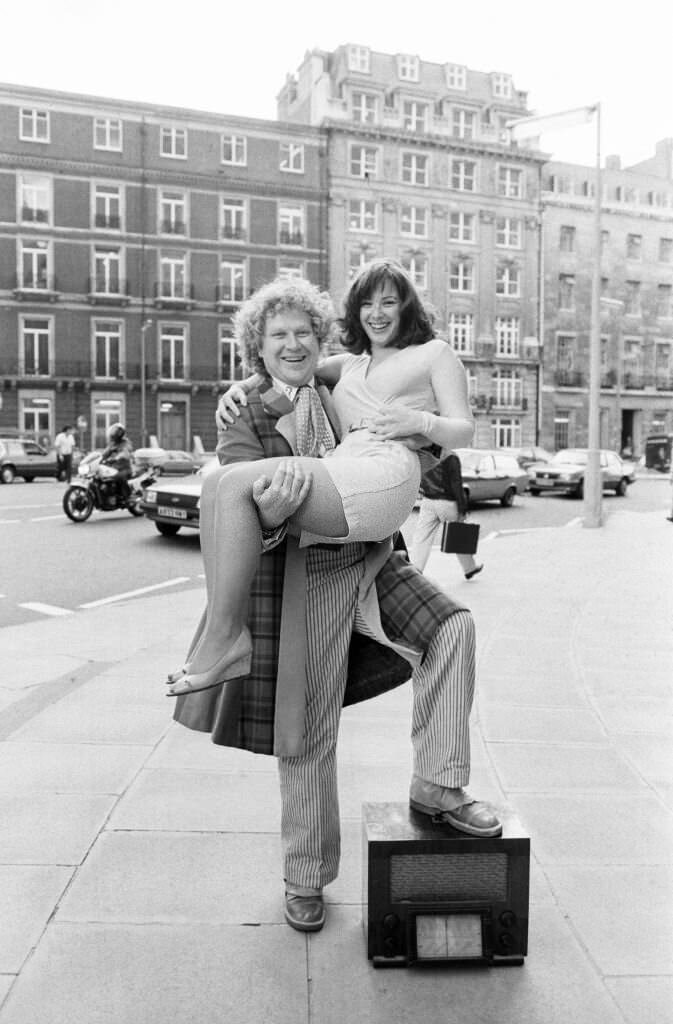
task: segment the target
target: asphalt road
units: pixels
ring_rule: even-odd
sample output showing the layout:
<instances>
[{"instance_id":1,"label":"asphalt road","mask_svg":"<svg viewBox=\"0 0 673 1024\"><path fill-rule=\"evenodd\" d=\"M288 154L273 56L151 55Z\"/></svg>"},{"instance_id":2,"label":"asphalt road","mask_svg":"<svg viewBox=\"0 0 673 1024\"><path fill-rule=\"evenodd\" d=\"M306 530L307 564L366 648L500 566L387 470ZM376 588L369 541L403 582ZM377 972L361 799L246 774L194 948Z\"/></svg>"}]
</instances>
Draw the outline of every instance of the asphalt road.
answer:
<instances>
[{"instance_id":1,"label":"asphalt road","mask_svg":"<svg viewBox=\"0 0 673 1024\"><path fill-rule=\"evenodd\" d=\"M135 595L203 587L203 578L198 533L184 530L175 538L162 538L149 520L132 518L128 512L95 513L87 523L75 525L66 518L60 506L64 485L50 481L37 481L29 485L17 480L13 484L0 486L0 627L52 616L75 614L84 607L129 599ZM517 498L514 507L505 510L496 503L485 503L471 511L471 520L481 524L481 544L494 543L508 531L572 525L582 516L582 502L559 496L543 495L535 499L526 494ZM603 507L606 515L623 508L638 512L660 509L665 516L670 508L670 488L664 475L639 478L624 499L605 493ZM402 528L408 543L412 537L416 514ZM195 598L195 622L200 610L200 598Z\"/></svg>"}]
</instances>

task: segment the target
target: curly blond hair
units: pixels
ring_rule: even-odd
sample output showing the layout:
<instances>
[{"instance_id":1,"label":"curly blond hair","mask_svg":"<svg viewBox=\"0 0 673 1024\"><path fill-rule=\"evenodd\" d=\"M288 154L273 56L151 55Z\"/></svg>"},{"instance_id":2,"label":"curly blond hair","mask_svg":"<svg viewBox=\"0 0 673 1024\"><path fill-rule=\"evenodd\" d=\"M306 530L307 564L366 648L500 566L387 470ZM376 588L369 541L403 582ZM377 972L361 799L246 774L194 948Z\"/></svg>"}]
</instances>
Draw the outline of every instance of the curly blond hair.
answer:
<instances>
[{"instance_id":1,"label":"curly blond hair","mask_svg":"<svg viewBox=\"0 0 673 1024\"><path fill-rule=\"evenodd\" d=\"M266 326L267 318L288 310L304 311L309 317L321 351L330 339L334 330L335 313L330 296L303 278L277 278L259 289L242 305L233 318L234 333L245 367L250 371L264 371L264 361L259 353Z\"/></svg>"}]
</instances>

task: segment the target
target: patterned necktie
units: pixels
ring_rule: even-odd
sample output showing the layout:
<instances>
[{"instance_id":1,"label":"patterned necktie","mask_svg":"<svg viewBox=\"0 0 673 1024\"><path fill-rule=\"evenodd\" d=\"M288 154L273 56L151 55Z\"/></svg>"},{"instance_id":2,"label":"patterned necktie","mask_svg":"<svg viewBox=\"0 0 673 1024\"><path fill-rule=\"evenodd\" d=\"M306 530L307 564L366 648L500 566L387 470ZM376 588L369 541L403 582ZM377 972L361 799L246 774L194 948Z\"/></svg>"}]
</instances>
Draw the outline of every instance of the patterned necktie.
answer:
<instances>
[{"instance_id":1,"label":"patterned necktie","mask_svg":"<svg viewBox=\"0 0 673 1024\"><path fill-rule=\"evenodd\" d=\"M301 456L320 457L327 451L335 448L335 441L318 395L315 389L308 384L298 389L295 405L296 435L297 454Z\"/></svg>"}]
</instances>

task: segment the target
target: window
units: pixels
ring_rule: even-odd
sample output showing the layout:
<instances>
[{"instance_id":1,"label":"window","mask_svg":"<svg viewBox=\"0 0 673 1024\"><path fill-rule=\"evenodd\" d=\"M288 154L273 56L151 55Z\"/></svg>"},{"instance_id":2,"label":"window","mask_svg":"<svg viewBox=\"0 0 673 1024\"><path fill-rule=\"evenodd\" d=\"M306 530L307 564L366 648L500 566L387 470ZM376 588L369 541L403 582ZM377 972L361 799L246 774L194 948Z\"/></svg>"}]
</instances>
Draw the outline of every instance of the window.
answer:
<instances>
[{"instance_id":1,"label":"window","mask_svg":"<svg viewBox=\"0 0 673 1024\"><path fill-rule=\"evenodd\" d=\"M476 171L477 165L475 161L462 159L453 159L451 166L451 188L456 190L472 192L476 191Z\"/></svg>"},{"instance_id":2,"label":"window","mask_svg":"<svg viewBox=\"0 0 673 1024\"><path fill-rule=\"evenodd\" d=\"M99 294L117 295L121 294L121 252L119 247L95 246L93 255L94 265L94 275L92 285L92 292Z\"/></svg>"},{"instance_id":3,"label":"window","mask_svg":"<svg viewBox=\"0 0 673 1024\"><path fill-rule=\"evenodd\" d=\"M557 451L570 447L570 410L557 409L554 418L554 447Z\"/></svg>"},{"instance_id":4,"label":"window","mask_svg":"<svg viewBox=\"0 0 673 1024\"><path fill-rule=\"evenodd\" d=\"M505 356L518 357L520 346L520 323L518 317L496 317L495 322L496 348L496 355L501 356Z\"/></svg>"},{"instance_id":5,"label":"window","mask_svg":"<svg viewBox=\"0 0 673 1024\"><path fill-rule=\"evenodd\" d=\"M303 261L283 258L278 261L278 266L277 277L284 279L297 279L305 277L305 267Z\"/></svg>"},{"instance_id":6,"label":"window","mask_svg":"<svg viewBox=\"0 0 673 1024\"><path fill-rule=\"evenodd\" d=\"M247 234L246 225L246 207L245 200L234 198L226 197L222 199L221 214L221 221L222 225L221 232L223 238L238 241L245 240Z\"/></svg>"},{"instance_id":7,"label":"window","mask_svg":"<svg viewBox=\"0 0 673 1024\"><path fill-rule=\"evenodd\" d=\"M219 324L219 351L220 381L227 383L243 379L243 372L241 356L230 325Z\"/></svg>"},{"instance_id":8,"label":"window","mask_svg":"<svg viewBox=\"0 0 673 1024\"><path fill-rule=\"evenodd\" d=\"M576 230L574 226L561 225L560 230L560 234L559 243L561 252L570 253L575 251Z\"/></svg>"},{"instance_id":9,"label":"window","mask_svg":"<svg viewBox=\"0 0 673 1024\"><path fill-rule=\"evenodd\" d=\"M378 100L377 95L360 91L354 91L352 94L352 120L358 123L373 124L377 122L377 114Z\"/></svg>"},{"instance_id":10,"label":"window","mask_svg":"<svg viewBox=\"0 0 673 1024\"><path fill-rule=\"evenodd\" d=\"M626 252L627 258L634 260L640 260L642 257L642 236L637 234L627 234L626 245Z\"/></svg>"},{"instance_id":11,"label":"window","mask_svg":"<svg viewBox=\"0 0 673 1024\"><path fill-rule=\"evenodd\" d=\"M162 323L160 327L159 345L160 349L160 377L165 380L185 380L186 371L187 327L183 325L174 325Z\"/></svg>"},{"instance_id":12,"label":"window","mask_svg":"<svg viewBox=\"0 0 673 1024\"><path fill-rule=\"evenodd\" d=\"M376 177L378 172L378 149L374 147L356 145L352 145L350 149L350 175L357 177Z\"/></svg>"},{"instance_id":13,"label":"window","mask_svg":"<svg viewBox=\"0 0 673 1024\"><path fill-rule=\"evenodd\" d=\"M515 407L520 408L522 403L522 382L518 373L514 370L505 368L497 371L495 377L495 396L496 404L500 407Z\"/></svg>"},{"instance_id":14,"label":"window","mask_svg":"<svg viewBox=\"0 0 673 1024\"><path fill-rule=\"evenodd\" d=\"M451 241L468 242L475 242L475 215L464 213L451 213L449 220L449 237Z\"/></svg>"},{"instance_id":15,"label":"window","mask_svg":"<svg viewBox=\"0 0 673 1024\"><path fill-rule=\"evenodd\" d=\"M521 169L512 167L507 165L498 165L497 188L498 195L510 198L523 198L523 173Z\"/></svg>"},{"instance_id":16,"label":"window","mask_svg":"<svg viewBox=\"0 0 673 1024\"><path fill-rule=\"evenodd\" d=\"M471 261L458 258L450 261L449 268L449 287L451 291L460 292L474 292L474 281L473 264Z\"/></svg>"},{"instance_id":17,"label":"window","mask_svg":"<svg viewBox=\"0 0 673 1024\"><path fill-rule=\"evenodd\" d=\"M95 398L93 404L93 446L103 449L107 444L107 436L109 429L113 424L126 421L123 400L110 398Z\"/></svg>"},{"instance_id":18,"label":"window","mask_svg":"<svg viewBox=\"0 0 673 1024\"><path fill-rule=\"evenodd\" d=\"M511 76L500 73L495 73L491 75L491 88L493 97L504 99L511 99L513 92L513 88Z\"/></svg>"},{"instance_id":19,"label":"window","mask_svg":"<svg viewBox=\"0 0 673 1024\"><path fill-rule=\"evenodd\" d=\"M496 295L513 298L520 296L520 268L513 264L501 264L496 267Z\"/></svg>"},{"instance_id":20,"label":"window","mask_svg":"<svg viewBox=\"0 0 673 1024\"><path fill-rule=\"evenodd\" d=\"M304 173L304 145L299 143L280 143L280 159L279 170L290 173Z\"/></svg>"},{"instance_id":21,"label":"window","mask_svg":"<svg viewBox=\"0 0 673 1024\"><path fill-rule=\"evenodd\" d=\"M377 204L373 201L360 199L362 200L350 200L348 210L348 226L349 230L373 232L377 230Z\"/></svg>"},{"instance_id":22,"label":"window","mask_svg":"<svg viewBox=\"0 0 673 1024\"><path fill-rule=\"evenodd\" d=\"M93 145L95 149L103 150L122 151L122 120L115 118L109 118L101 117L99 118L94 118L93 127Z\"/></svg>"},{"instance_id":23,"label":"window","mask_svg":"<svg viewBox=\"0 0 673 1024\"><path fill-rule=\"evenodd\" d=\"M94 227L109 230L121 230L121 223L122 195L120 185L95 184L93 204L94 210Z\"/></svg>"},{"instance_id":24,"label":"window","mask_svg":"<svg viewBox=\"0 0 673 1024\"><path fill-rule=\"evenodd\" d=\"M170 126L162 126L160 129L160 155L166 157L184 159L187 157L187 133L185 129L181 129Z\"/></svg>"},{"instance_id":25,"label":"window","mask_svg":"<svg viewBox=\"0 0 673 1024\"><path fill-rule=\"evenodd\" d=\"M609 244L610 240L610 232L607 230L601 230L601 250L606 249Z\"/></svg>"},{"instance_id":26,"label":"window","mask_svg":"<svg viewBox=\"0 0 673 1024\"><path fill-rule=\"evenodd\" d=\"M51 251L48 241L35 240L20 242L20 287L27 290L40 291L46 291L53 290L54 284L51 273Z\"/></svg>"},{"instance_id":27,"label":"window","mask_svg":"<svg viewBox=\"0 0 673 1024\"><path fill-rule=\"evenodd\" d=\"M469 353L473 351L474 343L474 318L473 314L463 313L450 313L448 320L448 329L449 341L453 349L458 353Z\"/></svg>"},{"instance_id":28,"label":"window","mask_svg":"<svg viewBox=\"0 0 673 1024\"><path fill-rule=\"evenodd\" d=\"M496 418L492 423L492 430L493 446L497 448L508 447L519 447L521 443L521 426L518 418Z\"/></svg>"},{"instance_id":29,"label":"window","mask_svg":"<svg viewBox=\"0 0 673 1024\"><path fill-rule=\"evenodd\" d=\"M304 211L302 207L281 206L279 209L279 244L286 245L295 245L300 246L304 244Z\"/></svg>"},{"instance_id":30,"label":"window","mask_svg":"<svg viewBox=\"0 0 673 1024\"><path fill-rule=\"evenodd\" d=\"M429 159L427 155L403 151L401 155L401 179L404 183L422 186L428 186L428 169Z\"/></svg>"},{"instance_id":31,"label":"window","mask_svg":"<svg viewBox=\"0 0 673 1024\"><path fill-rule=\"evenodd\" d=\"M416 237L427 237L427 208L421 206L409 205L403 205L401 209L400 226L400 231L402 234L409 235Z\"/></svg>"},{"instance_id":32,"label":"window","mask_svg":"<svg viewBox=\"0 0 673 1024\"><path fill-rule=\"evenodd\" d=\"M93 354L94 376L98 378L119 378L122 374L122 325L119 321L94 320L92 325L93 341Z\"/></svg>"},{"instance_id":33,"label":"window","mask_svg":"<svg viewBox=\"0 0 673 1024\"><path fill-rule=\"evenodd\" d=\"M348 48L348 70L363 73L370 73L370 51L367 47L356 45L350 45Z\"/></svg>"},{"instance_id":34,"label":"window","mask_svg":"<svg viewBox=\"0 0 673 1024\"><path fill-rule=\"evenodd\" d=\"M238 303L243 301L245 297L245 265L243 261L222 260L220 264L219 302Z\"/></svg>"},{"instance_id":35,"label":"window","mask_svg":"<svg viewBox=\"0 0 673 1024\"><path fill-rule=\"evenodd\" d=\"M221 162L225 164L240 166L245 166L247 163L247 137L231 134L223 134L221 142Z\"/></svg>"},{"instance_id":36,"label":"window","mask_svg":"<svg viewBox=\"0 0 673 1024\"><path fill-rule=\"evenodd\" d=\"M399 54L397 57L397 72L399 79L406 81L418 82L419 78L419 60L418 56Z\"/></svg>"},{"instance_id":37,"label":"window","mask_svg":"<svg viewBox=\"0 0 673 1024\"><path fill-rule=\"evenodd\" d=\"M641 311L641 283L637 281L626 281L626 292L625 313L628 315L640 315Z\"/></svg>"},{"instance_id":38,"label":"window","mask_svg":"<svg viewBox=\"0 0 673 1024\"><path fill-rule=\"evenodd\" d=\"M465 90L467 86L466 77L466 67L459 65L449 63L444 66L445 78L445 82L448 89Z\"/></svg>"},{"instance_id":39,"label":"window","mask_svg":"<svg viewBox=\"0 0 673 1024\"><path fill-rule=\"evenodd\" d=\"M576 341L574 335L558 335L556 341L556 365L558 370L563 373L567 373L573 369L574 363Z\"/></svg>"},{"instance_id":40,"label":"window","mask_svg":"<svg viewBox=\"0 0 673 1024\"><path fill-rule=\"evenodd\" d=\"M670 379L671 365L671 356L673 345L669 342L657 342L655 346L655 375L658 383L665 383L667 387L671 385Z\"/></svg>"},{"instance_id":41,"label":"window","mask_svg":"<svg viewBox=\"0 0 673 1024\"><path fill-rule=\"evenodd\" d=\"M40 435L53 433L52 427L53 419L53 398L27 394L19 394L20 422L22 431L26 433L34 433Z\"/></svg>"},{"instance_id":42,"label":"window","mask_svg":"<svg viewBox=\"0 0 673 1024\"><path fill-rule=\"evenodd\" d=\"M30 223L49 224L51 220L51 180L44 176L23 173L20 177L19 199L20 205L20 219L22 223Z\"/></svg>"},{"instance_id":43,"label":"window","mask_svg":"<svg viewBox=\"0 0 673 1024\"><path fill-rule=\"evenodd\" d=\"M658 256L659 262L669 263L673 261L673 239L667 238L660 238L659 241Z\"/></svg>"},{"instance_id":44,"label":"window","mask_svg":"<svg viewBox=\"0 0 673 1024\"><path fill-rule=\"evenodd\" d=\"M656 309L657 317L662 318L669 318L673 317L672 286L669 284L659 284L657 287L657 305Z\"/></svg>"},{"instance_id":45,"label":"window","mask_svg":"<svg viewBox=\"0 0 673 1024\"><path fill-rule=\"evenodd\" d=\"M412 100L404 100L402 106L402 118L403 128L408 131L417 132L427 132L428 104Z\"/></svg>"},{"instance_id":46,"label":"window","mask_svg":"<svg viewBox=\"0 0 673 1024\"><path fill-rule=\"evenodd\" d=\"M452 133L454 137L471 140L475 138L475 127L476 117L474 112L459 108L454 108L452 112Z\"/></svg>"},{"instance_id":47,"label":"window","mask_svg":"<svg viewBox=\"0 0 673 1024\"><path fill-rule=\"evenodd\" d=\"M49 112L32 108L21 108L19 116L19 137L21 141L40 142L50 142L50 129Z\"/></svg>"},{"instance_id":48,"label":"window","mask_svg":"<svg viewBox=\"0 0 673 1024\"><path fill-rule=\"evenodd\" d=\"M575 275L559 275L559 309L573 310L575 306Z\"/></svg>"},{"instance_id":49,"label":"window","mask_svg":"<svg viewBox=\"0 0 673 1024\"><path fill-rule=\"evenodd\" d=\"M159 214L160 232L164 234L172 234L184 236L186 232L186 195L182 192L164 190L160 194L160 209Z\"/></svg>"},{"instance_id":50,"label":"window","mask_svg":"<svg viewBox=\"0 0 673 1024\"><path fill-rule=\"evenodd\" d=\"M406 269L414 284L419 290L424 291L428 289L428 260L426 255L417 253L412 254L405 254L401 260L402 264Z\"/></svg>"},{"instance_id":51,"label":"window","mask_svg":"<svg viewBox=\"0 0 673 1024\"><path fill-rule=\"evenodd\" d=\"M21 348L20 353L21 373L27 376L50 376L53 368L53 322L51 318L20 317L20 328Z\"/></svg>"},{"instance_id":52,"label":"window","mask_svg":"<svg viewBox=\"0 0 673 1024\"><path fill-rule=\"evenodd\" d=\"M163 250L160 254L160 287L159 291L160 297L165 299L182 300L187 298L187 257L184 252L173 250Z\"/></svg>"},{"instance_id":53,"label":"window","mask_svg":"<svg viewBox=\"0 0 673 1024\"><path fill-rule=\"evenodd\" d=\"M624 383L625 387L630 388L637 389L642 387L644 382L642 377L643 363L643 354L642 343L639 338L625 338L623 344L623 353Z\"/></svg>"},{"instance_id":54,"label":"window","mask_svg":"<svg viewBox=\"0 0 673 1024\"><path fill-rule=\"evenodd\" d=\"M496 220L496 246L508 248L520 248L522 239L521 222L518 218L506 217L498 217Z\"/></svg>"},{"instance_id":55,"label":"window","mask_svg":"<svg viewBox=\"0 0 673 1024\"><path fill-rule=\"evenodd\" d=\"M364 266L368 263L371 258L367 249L357 248L349 249L348 260L348 275L350 280L357 276Z\"/></svg>"}]
</instances>

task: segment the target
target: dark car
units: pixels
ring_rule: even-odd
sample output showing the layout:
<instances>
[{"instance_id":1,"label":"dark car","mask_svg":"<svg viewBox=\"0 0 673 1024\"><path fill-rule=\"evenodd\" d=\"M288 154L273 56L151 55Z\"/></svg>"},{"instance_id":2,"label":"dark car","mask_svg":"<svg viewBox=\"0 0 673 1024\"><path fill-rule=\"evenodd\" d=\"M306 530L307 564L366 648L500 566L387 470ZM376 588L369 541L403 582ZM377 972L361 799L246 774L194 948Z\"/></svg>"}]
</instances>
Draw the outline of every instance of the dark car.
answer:
<instances>
[{"instance_id":1,"label":"dark car","mask_svg":"<svg viewBox=\"0 0 673 1024\"><path fill-rule=\"evenodd\" d=\"M514 457L497 449L457 449L456 453L460 460L465 494L469 503L491 500L499 500L504 507L512 506L516 495L524 493L529 481L528 474L521 468Z\"/></svg>"},{"instance_id":2,"label":"dark car","mask_svg":"<svg viewBox=\"0 0 673 1024\"><path fill-rule=\"evenodd\" d=\"M589 453L588 449L563 449L554 455L550 462L544 465L533 467L529 493L536 496L543 492L565 493L577 498L582 498L584 493L584 482ZM616 452L608 450L600 450L600 471L603 489L613 489L617 495L624 496L627 492L628 485L635 481L635 468L632 463L622 460Z\"/></svg>"},{"instance_id":3,"label":"dark car","mask_svg":"<svg viewBox=\"0 0 673 1024\"><path fill-rule=\"evenodd\" d=\"M158 475L185 476L195 473L200 464L189 452L182 450L167 450L159 447L137 448L134 453L134 461L138 470L156 469Z\"/></svg>"},{"instance_id":4,"label":"dark car","mask_svg":"<svg viewBox=\"0 0 673 1024\"><path fill-rule=\"evenodd\" d=\"M183 528L198 529L200 516L200 497L204 477L219 466L218 459L213 459L194 474L181 480L171 480L163 477L145 490L141 508L147 518L153 521L159 533L165 536L174 536Z\"/></svg>"},{"instance_id":5,"label":"dark car","mask_svg":"<svg viewBox=\"0 0 673 1024\"><path fill-rule=\"evenodd\" d=\"M22 478L29 483L37 477L45 477L60 478L60 471L55 450L48 450L33 440L25 438L0 438L0 482L10 484L17 476Z\"/></svg>"}]
</instances>

